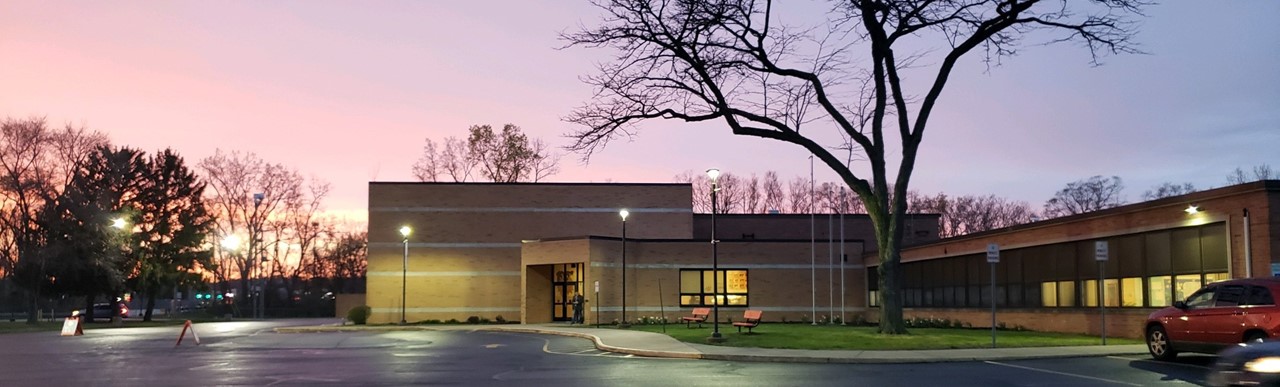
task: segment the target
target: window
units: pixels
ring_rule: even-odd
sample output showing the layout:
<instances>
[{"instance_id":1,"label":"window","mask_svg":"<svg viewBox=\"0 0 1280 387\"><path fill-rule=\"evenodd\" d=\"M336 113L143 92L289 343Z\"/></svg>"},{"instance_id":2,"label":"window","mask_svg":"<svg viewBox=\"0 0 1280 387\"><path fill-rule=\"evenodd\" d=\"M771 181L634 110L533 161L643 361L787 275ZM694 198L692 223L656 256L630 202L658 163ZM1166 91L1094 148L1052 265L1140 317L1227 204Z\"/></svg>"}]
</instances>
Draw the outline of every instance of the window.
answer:
<instances>
[{"instance_id":1,"label":"window","mask_svg":"<svg viewBox=\"0 0 1280 387\"><path fill-rule=\"evenodd\" d=\"M1042 305L1046 307L1055 307L1059 306L1057 296L1057 284L1054 282L1043 282L1041 285Z\"/></svg>"},{"instance_id":2,"label":"window","mask_svg":"<svg viewBox=\"0 0 1280 387\"><path fill-rule=\"evenodd\" d=\"M1205 283L1207 284L1230 279L1229 273L1223 272L1219 273L1205 273Z\"/></svg>"},{"instance_id":3,"label":"window","mask_svg":"<svg viewBox=\"0 0 1280 387\"><path fill-rule=\"evenodd\" d=\"M1221 286L1220 289L1217 293L1217 298L1214 304L1218 307L1235 307L1239 305L1243 297L1244 290L1244 286L1240 285Z\"/></svg>"},{"instance_id":4,"label":"window","mask_svg":"<svg viewBox=\"0 0 1280 387\"><path fill-rule=\"evenodd\" d=\"M1274 304L1273 298L1268 288L1256 286L1249 286L1248 293L1246 296L1244 305L1265 306L1269 306Z\"/></svg>"},{"instance_id":5,"label":"window","mask_svg":"<svg viewBox=\"0 0 1280 387\"><path fill-rule=\"evenodd\" d=\"M1215 291L1215 287L1209 287L1196 292L1187 298L1186 304L1189 309L1197 309L1211 307L1213 306L1213 299Z\"/></svg>"},{"instance_id":6,"label":"window","mask_svg":"<svg viewBox=\"0 0 1280 387\"><path fill-rule=\"evenodd\" d=\"M1181 275L1175 276L1174 283L1175 284L1174 291L1175 300L1181 300L1186 299L1187 295L1191 294L1203 286L1200 274L1192 274L1190 275Z\"/></svg>"},{"instance_id":7,"label":"window","mask_svg":"<svg viewBox=\"0 0 1280 387\"><path fill-rule=\"evenodd\" d=\"M1071 307L1076 306L1076 298L1075 285L1074 281L1057 281L1058 289L1058 302L1060 307Z\"/></svg>"},{"instance_id":8,"label":"window","mask_svg":"<svg viewBox=\"0 0 1280 387\"><path fill-rule=\"evenodd\" d=\"M1171 276L1155 276L1148 278L1148 293L1150 297L1150 306L1155 307L1161 307L1170 306L1173 299L1172 286L1172 280Z\"/></svg>"},{"instance_id":9,"label":"window","mask_svg":"<svg viewBox=\"0 0 1280 387\"><path fill-rule=\"evenodd\" d=\"M711 270L692 269L694 270L680 270L680 306L709 306L715 303L724 306L748 306L748 279L747 270L727 269L718 270L718 279ZM718 290L712 287L718 283Z\"/></svg>"},{"instance_id":10,"label":"window","mask_svg":"<svg viewBox=\"0 0 1280 387\"><path fill-rule=\"evenodd\" d=\"M1134 277L1132 278L1124 278L1120 280L1120 284L1121 306L1126 307L1140 307L1144 306L1143 287L1141 278Z\"/></svg>"}]
</instances>

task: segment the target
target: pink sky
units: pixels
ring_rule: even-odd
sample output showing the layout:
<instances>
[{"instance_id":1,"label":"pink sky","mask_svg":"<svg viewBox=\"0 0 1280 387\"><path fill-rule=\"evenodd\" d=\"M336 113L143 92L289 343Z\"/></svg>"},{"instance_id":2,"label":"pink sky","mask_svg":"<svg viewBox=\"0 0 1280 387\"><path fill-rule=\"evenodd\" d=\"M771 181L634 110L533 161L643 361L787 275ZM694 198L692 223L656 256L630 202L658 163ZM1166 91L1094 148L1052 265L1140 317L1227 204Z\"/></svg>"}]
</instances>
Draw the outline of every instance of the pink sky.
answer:
<instances>
[{"instance_id":1,"label":"pink sky","mask_svg":"<svg viewBox=\"0 0 1280 387\"><path fill-rule=\"evenodd\" d=\"M591 96L591 89L577 80L609 52L578 49L559 50L558 31L595 23L597 11L584 0L537 1L308 2L103 2L19 1L0 4L0 116L45 116L54 123L70 122L109 134L114 143L152 151L171 146L193 165L217 149L246 151L333 184L327 208L363 219L368 181L408 181L425 138L463 137L469 125L516 123L531 135L562 146L571 127L559 119ZM1265 163L1280 169L1280 22L1280 1L1254 0L1227 3L1168 2L1151 9L1137 39L1151 55L1110 56L1102 67L1089 67L1087 53L1074 45L1031 46L988 73L972 59L957 69L927 132L913 183L916 190L954 194L995 194L1040 205L1065 183L1098 174L1124 177L1129 202L1159 182L1191 182L1201 189L1224 185L1227 171ZM644 124L635 142L617 141L584 166L570 153L553 181L669 182L675 174L714 167L744 175L775 170L785 179L808 174L808 154L791 145L729 135L723 124L688 125L655 121ZM797 1L781 3L822 10L824 3ZM832 180L834 175L819 164L818 180Z\"/></svg>"}]
</instances>

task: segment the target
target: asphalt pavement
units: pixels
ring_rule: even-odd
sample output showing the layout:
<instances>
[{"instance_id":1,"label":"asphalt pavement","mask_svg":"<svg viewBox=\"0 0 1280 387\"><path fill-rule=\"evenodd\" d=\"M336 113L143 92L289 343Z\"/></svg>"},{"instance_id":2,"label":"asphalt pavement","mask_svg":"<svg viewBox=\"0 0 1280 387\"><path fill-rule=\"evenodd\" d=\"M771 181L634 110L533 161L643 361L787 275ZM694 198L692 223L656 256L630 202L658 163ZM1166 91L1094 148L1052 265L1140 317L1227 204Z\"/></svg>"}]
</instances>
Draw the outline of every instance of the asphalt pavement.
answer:
<instances>
[{"instance_id":1,"label":"asphalt pavement","mask_svg":"<svg viewBox=\"0 0 1280 387\"><path fill-rule=\"evenodd\" d=\"M984 361L998 361L1105 356L1138 355L1148 353L1143 344L1052 347L991 348L931 350L810 350L733 347L681 342L665 334L614 328L594 328L561 324L471 325L446 325L370 326L342 325L338 323L330 325L283 327L274 329L279 333L313 333L355 331L435 331L452 330L520 332L578 337L591 340L598 350L642 356L655 357L760 362L819 363L918 363Z\"/></svg>"}]
</instances>

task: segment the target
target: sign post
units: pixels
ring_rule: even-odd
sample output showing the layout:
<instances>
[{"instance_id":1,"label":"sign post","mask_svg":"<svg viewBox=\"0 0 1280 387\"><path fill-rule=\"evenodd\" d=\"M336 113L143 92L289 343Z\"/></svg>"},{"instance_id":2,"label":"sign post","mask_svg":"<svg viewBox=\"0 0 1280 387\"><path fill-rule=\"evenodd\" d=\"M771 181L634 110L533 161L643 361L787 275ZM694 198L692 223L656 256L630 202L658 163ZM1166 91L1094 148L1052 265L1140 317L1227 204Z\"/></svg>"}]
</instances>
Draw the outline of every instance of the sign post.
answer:
<instances>
[{"instance_id":1,"label":"sign post","mask_svg":"<svg viewBox=\"0 0 1280 387\"><path fill-rule=\"evenodd\" d=\"M987 247L987 261L990 265L991 309L991 326L992 348L996 348L996 303L995 299L996 293L996 272L995 267L999 260L999 246L995 243L989 243Z\"/></svg>"},{"instance_id":2,"label":"sign post","mask_svg":"<svg viewBox=\"0 0 1280 387\"><path fill-rule=\"evenodd\" d=\"M595 309L596 315L595 324L598 328L600 323L599 316L600 300L599 295L600 287L600 283L597 279L594 283L594 288L595 298L597 301L595 305Z\"/></svg>"},{"instance_id":3,"label":"sign post","mask_svg":"<svg viewBox=\"0 0 1280 387\"><path fill-rule=\"evenodd\" d=\"M1104 241L1095 241L1095 258L1099 266L1098 290L1099 300L1098 300L1101 318L1101 333L1102 345L1107 345L1106 322L1106 314L1105 303L1106 299L1105 274L1105 264L1109 257L1109 253L1108 242Z\"/></svg>"}]
</instances>

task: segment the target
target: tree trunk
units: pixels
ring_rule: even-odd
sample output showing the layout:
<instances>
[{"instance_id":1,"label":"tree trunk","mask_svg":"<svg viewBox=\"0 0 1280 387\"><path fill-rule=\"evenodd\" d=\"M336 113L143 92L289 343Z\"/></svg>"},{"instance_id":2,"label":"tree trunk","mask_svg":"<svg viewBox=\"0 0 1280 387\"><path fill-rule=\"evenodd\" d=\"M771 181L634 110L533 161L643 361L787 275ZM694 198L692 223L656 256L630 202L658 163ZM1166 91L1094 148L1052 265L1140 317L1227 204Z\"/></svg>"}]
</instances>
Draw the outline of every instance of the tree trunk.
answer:
<instances>
[{"instance_id":1,"label":"tree trunk","mask_svg":"<svg viewBox=\"0 0 1280 387\"><path fill-rule=\"evenodd\" d=\"M143 321L148 322L152 321L153 312L156 302L156 296L157 292L153 289L146 292L146 297L147 299Z\"/></svg>"}]
</instances>

